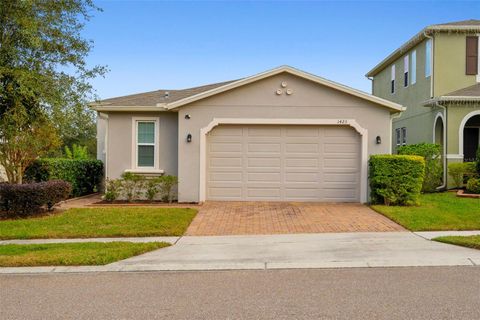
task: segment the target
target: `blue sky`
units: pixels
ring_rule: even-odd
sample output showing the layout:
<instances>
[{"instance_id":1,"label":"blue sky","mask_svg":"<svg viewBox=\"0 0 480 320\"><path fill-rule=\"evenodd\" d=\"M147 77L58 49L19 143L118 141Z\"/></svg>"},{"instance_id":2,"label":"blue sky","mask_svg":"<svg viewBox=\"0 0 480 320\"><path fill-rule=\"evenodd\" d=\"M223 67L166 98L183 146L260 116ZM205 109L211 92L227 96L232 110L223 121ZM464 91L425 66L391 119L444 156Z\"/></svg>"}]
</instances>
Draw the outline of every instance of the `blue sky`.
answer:
<instances>
[{"instance_id":1,"label":"blue sky","mask_svg":"<svg viewBox=\"0 0 480 320\"><path fill-rule=\"evenodd\" d=\"M480 1L438 1L196 1L95 1L105 11L96 13L84 30L84 36L94 41L94 48L87 60L89 64L107 65L110 71L104 78L97 78L92 82L100 98L105 98L165 88L169 89L184 88L243 77L286 64L364 91L370 92L370 81L363 76L372 67L426 25L466 19L480 19Z\"/></svg>"}]
</instances>

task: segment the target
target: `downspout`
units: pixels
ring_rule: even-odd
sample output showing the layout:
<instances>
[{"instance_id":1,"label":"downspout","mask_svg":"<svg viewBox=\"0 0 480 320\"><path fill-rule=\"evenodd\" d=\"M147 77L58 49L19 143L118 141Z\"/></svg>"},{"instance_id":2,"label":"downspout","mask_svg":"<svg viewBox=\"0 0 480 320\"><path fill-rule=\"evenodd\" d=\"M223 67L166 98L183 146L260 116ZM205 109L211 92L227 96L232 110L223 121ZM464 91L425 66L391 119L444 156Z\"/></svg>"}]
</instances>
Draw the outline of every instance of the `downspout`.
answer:
<instances>
[{"instance_id":1,"label":"downspout","mask_svg":"<svg viewBox=\"0 0 480 320\"><path fill-rule=\"evenodd\" d=\"M436 188L438 190L446 188L447 174L447 156L446 158L447 152L447 135L448 117L447 108L439 103L440 102L436 101L435 106L440 108L443 109L444 113L444 123L443 138L444 142L443 155L443 181L442 185ZM434 127L436 124L435 122Z\"/></svg>"}]
</instances>

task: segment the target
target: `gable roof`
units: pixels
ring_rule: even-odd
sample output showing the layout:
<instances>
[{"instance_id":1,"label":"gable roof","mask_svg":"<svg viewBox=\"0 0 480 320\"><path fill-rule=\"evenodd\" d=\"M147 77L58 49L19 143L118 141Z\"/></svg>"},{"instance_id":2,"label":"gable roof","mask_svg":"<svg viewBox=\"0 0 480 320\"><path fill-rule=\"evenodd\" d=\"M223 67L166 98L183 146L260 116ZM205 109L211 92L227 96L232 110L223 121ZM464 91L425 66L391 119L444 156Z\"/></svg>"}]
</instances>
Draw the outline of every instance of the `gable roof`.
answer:
<instances>
[{"instance_id":1,"label":"gable roof","mask_svg":"<svg viewBox=\"0 0 480 320\"><path fill-rule=\"evenodd\" d=\"M288 66L283 66L270 70L248 77L237 80L224 82L190 89L178 90L183 92L177 93L174 100L170 98L161 100L159 98L161 94L156 91L142 94L104 100L90 105L98 111L119 111L123 110L128 111L136 111L173 110L196 101L257 81L285 72L322 85L360 98L374 103L387 108L394 112L405 111L404 107L396 103L369 94L364 92L323 78ZM133 104L139 101L144 101L150 103L147 105L139 105ZM119 103L129 103L127 105ZM165 92L160 89L159 92ZM144 98L140 97L144 94ZM169 92L174 92L174 89ZM157 101L155 105L152 104Z\"/></svg>"},{"instance_id":2,"label":"gable roof","mask_svg":"<svg viewBox=\"0 0 480 320\"><path fill-rule=\"evenodd\" d=\"M463 32L467 33L472 32L480 32L480 20L471 19L469 20L465 20L427 26L411 38L374 67L365 75L368 77L373 77L407 52L429 36L435 33L442 32Z\"/></svg>"}]
</instances>

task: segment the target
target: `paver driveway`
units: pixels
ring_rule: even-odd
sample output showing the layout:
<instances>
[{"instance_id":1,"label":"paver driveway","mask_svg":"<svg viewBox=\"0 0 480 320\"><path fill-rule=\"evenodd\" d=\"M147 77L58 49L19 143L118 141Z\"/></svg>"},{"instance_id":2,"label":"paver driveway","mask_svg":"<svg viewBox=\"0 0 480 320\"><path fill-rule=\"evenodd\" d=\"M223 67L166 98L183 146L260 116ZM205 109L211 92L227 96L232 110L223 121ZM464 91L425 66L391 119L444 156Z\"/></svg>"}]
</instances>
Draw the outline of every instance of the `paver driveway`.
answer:
<instances>
[{"instance_id":1,"label":"paver driveway","mask_svg":"<svg viewBox=\"0 0 480 320\"><path fill-rule=\"evenodd\" d=\"M220 235L279 234L300 233L343 232L370 232L405 231L402 227L364 205L356 203L352 204L281 202L229 202L209 201L204 204L185 234L193 236Z\"/></svg>"}]
</instances>

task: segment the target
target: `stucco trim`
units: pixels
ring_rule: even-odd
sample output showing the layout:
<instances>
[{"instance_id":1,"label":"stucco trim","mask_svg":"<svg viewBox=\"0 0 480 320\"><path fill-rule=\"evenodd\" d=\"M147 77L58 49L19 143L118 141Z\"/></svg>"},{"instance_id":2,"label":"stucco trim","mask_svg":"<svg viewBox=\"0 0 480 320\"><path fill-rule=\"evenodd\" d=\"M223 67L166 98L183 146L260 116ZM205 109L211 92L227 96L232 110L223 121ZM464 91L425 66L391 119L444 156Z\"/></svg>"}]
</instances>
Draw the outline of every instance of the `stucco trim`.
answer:
<instances>
[{"instance_id":1,"label":"stucco trim","mask_svg":"<svg viewBox=\"0 0 480 320\"><path fill-rule=\"evenodd\" d=\"M458 133L459 139L459 154L463 156L462 157L463 159L464 152L464 148L463 144L464 138L464 128L466 124L467 121L472 117L478 115L480 115L480 110L476 110L467 114L462 120L459 127L459 135Z\"/></svg>"},{"instance_id":2,"label":"stucco trim","mask_svg":"<svg viewBox=\"0 0 480 320\"><path fill-rule=\"evenodd\" d=\"M138 112L143 111L147 111L164 112L169 110L162 105L152 106L117 106L99 105L95 105L93 104L89 106L94 110L101 112L111 111L122 112L131 112L133 111Z\"/></svg>"},{"instance_id":3,"label":"stucco trim","mask_svg":"<svg viewBox=\"0 0 480 320\"><path fill-rule=\"evenodd\" d=\"M159 151L160 129L160 117L132 117L132 124L131 159L131 163L130 168L126 170L133 172L139 173L143 172L148 173L154 171L159 171ZM138 121L155 121L155 131L154 154L155 155L154 162L154 167L137 167L137 156L138 158L137 151L137 131L136 133L137 125Z\"/></svg>"},{"instance_id":4,"label":"stucco trim","mask_svg":"<svg viewBox=\"0 0 480 320\"><path fill-rule=\"evenodd\" d=\"M448 154L446 155L447 159L459 159L463 160L464 156L463 154Z\"/></svg>"},{"instance_id":5,"label":"stucco trim","mask_svg":"<svg viewBox=\"0 0 480 320\"><path fill-rule=\"evenodd\" d=\"M339 91L352 95L390 109L395 112L407 110L406 108L396 103L369 94L329 80L294 68L289 66L283 66L270 70L245 78L227 84L180 100L171 103L167 105L167 109L170 110L178 108L196 101L202 99L242 86L264 79L271 76L285 72L311 81Z\"/></svg>"},{"instance_id":6,"label":"stucco trim","mask_svg":"<svg viewBox=\"0 0 480 320\"><path fill-rule=\"evenodd\" d=\"M445 144L446 139L445 141L446 136L445 131L445 120L444 116L442 112L438 112L435 117L434 119L433 132L433 137L432 142L435 143L436 139L436 127L437 119L440 118L442 119L443 129L444 127L443 134L443 140Z\"/></svg>"},{"instance_id":7,"label":"stucco trim","mask_svg":"<svg viewBox=\"0 0 480 320\"><path fill-rule=\"evenodd\" d=\"M277 119L269 118L265 119L251 118L214 118L207 126L200 129L200 171L199 202L204 202L206 199L206 164L207 134L217 126L223 124L258 125L319 125L342 126L349 126L355 129L360 135L362 140L361 153L360 182L360 202L365 203L367 202L367 186L368 182L367 178L368 158L368 130L362 127L353 119Z\"/></svg>"}]
</instances>

